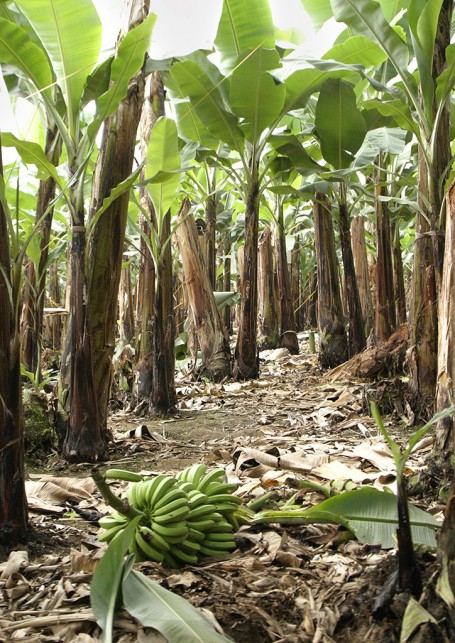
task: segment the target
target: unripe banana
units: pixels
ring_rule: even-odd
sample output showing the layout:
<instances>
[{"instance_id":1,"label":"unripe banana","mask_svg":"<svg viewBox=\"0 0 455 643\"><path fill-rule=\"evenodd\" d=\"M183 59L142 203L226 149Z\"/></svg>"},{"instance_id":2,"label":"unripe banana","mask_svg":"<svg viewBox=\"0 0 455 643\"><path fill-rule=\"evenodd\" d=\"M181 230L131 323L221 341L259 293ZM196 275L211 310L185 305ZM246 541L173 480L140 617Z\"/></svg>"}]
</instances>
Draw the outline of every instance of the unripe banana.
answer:
<instances>
[{"instance_id":1,"label":"unripe banana","mask_svg":"<svg viewBox=\"0 0 455 643\"><path fill-rule=\"evenodd\" d=\"M187 522L189 529L194 529L203 532L216 528L216 521L210 518L198 520L188 519Z\"/></svg>"},{"instance_id":2,"label":"unripe banana","mask_svg":"<svg viewBox=\"0 0 455 643\"><path fill-rule=\"evenodd\" d=\"M199 551L201 546L199 542L192 541L191 539L187 538L187 539L178 544L178 548L190 554L197 554Z\"/></svg>"},{"instance_id":3,"label":"unripe banana","mask_svg":"<svg viewBox=\"0 0 455 643\"><path fill-rule=\"evenodd\" d=\"M206 556L211 557L225 557L229 555L229 552L224 550L216 549L212 547L207 547L201 544L201 548L200 552Z\"/></svg>"},{"instance_id":4,"label":"unripe banana","mask_svg":"<svg viewBox=\"0 0 455 643\"><path fill-rule=\"evenodd\" d=\"M206 550L209 549L213 551L219 550L221 552L232 552L236 547L235 541L221 541L223 542L208 540L204 540L201 544L201 550L200 548L201 553L207 553Z\"/></svg>"},{"instance_id":5,"label":"unripe banana","mask_svg":"<svg viewBox=\"0 0 455 643\"><path fill-rule=\"evenodd\" d=\"M207 466L204 464L198 464L196 463L190 466L189 471L186 477L186 480L192 483L197 488L200 483L201 479L207 470Z\"/></svg>"},{"instance_id":6,"label":"unripe banana","mask_svg":"<svg viewBox=\"0 0 455 643\"><path fill-rule=\"evenodd\" d=\"M158 501L160 499L166 494L169 489L177 484L176 479L170 476L165 476L159 483L156 488L150 500L150 506L154 507Z\"/></svg>"},{"instance_id":7,"label":"unripe banana","mask_svg":"<svg viewBox=\"0 0 455 643\"><path fill-rule=\"evenodd\" d=\"M150 528L146 526L140 526L139 529L150 543L151 545L164 552L169 551L170 549L170 545L161 535L154 531Z\"/></svg>"},{"instance_id":8,"label":"unripe banana","mask_svg":"<svg viewBox=\"0 0 455 643\"><path fill-rule=\"evenodd\" d=\"M172 555L176 558L188 564L194 565L198 563L198 558L197 554L192 554L187 552L180 549L178 545L172 548Z\"/></svg>"},{"instance_id":9,"label":"unripe banana","mask_svg":"<svg viewBox=\"0 0 455 643\"><path fill-rule=\"evenodd\" d=\"M164 537L169 543L176 542L180 542L183 540L185 540L188 534L188 527L186 521L176 522L177 523L164 524L158 523L152 520L151 525L152 530L158 533Z\"/></svg>"},{"instance_id":10,"label":"unripe banana","mask_svg":"<svg viewBox=\"0 0 455 643\"><path fill-rule=\"evenodd\" d=\"M190 510L188 517L188 520L192 520L191 521L199 519L203 516L207 518L216 511L214 505L208 504L204 505L201 505L195 508Z\"/></svg>"},{"instance_id":11,"label":"unripe banana","mask_svg":"<svg viewBox=\"0 0 455 643\"><path fill-rule=\"evenodd\" d=\"M163 562L164 558L164 553L156 549L149 544L144 538L139 530L136 530L135 535L135 539L138 546L142 553L150 560L157 562Z\"/></svg>"},{"instance_id":12,"label":"unripe banana","mask_svg":"<svg viewBox=\"0 0 455 643\"><path fill-rule=\"evenodd\" d=\"M167 524L171 525L176 522L180 522L185 520L188 516L189 512L189 509L187 504L176 508L172 511L159 515L153 514L152 519L153 523L163 524Z\"/></svg>"},{"instance_id":13,"label":"unripe banana","mask_svg":"<svg viewBox=\"0 0 455 643\"><path fill-rule=\"evenodd\" d=\"M160 513L164 507L165 508L172 503L179 500L184 502L188 507L188 500L186 495L181 489L173 487L168 491L160 498L153 504L152 508L154 513Z\"/></svg>"},{"instance_id":14,"label":"unripe banana","mask_svg":"<svg viewBox=\"0 0 455 643\"><path fill-rule=\"evenodd\" d=\"M118 524L116 525L106 529L105 531L98 534L97 538L99 542L110 542L114 537L117 533L125 528L125 524Z\"/></svg>"},{"instance_id":15,"label":"unripe banana","mask_svg":"<svg viewBox=\"0 0 455 643\"><path fill-rule=\"evenodd\" d=\"M206 493L212 483L213 484L214 482L221 483L219 482L226 483L225 475L225 471L222 469L215 469L206 474L198 484L198 488L201 492Z\"/></svg>"},{"instance_id":16,"label":"unripe banana","mask_svg":"<svg viewBox=\"0 0 455 643\"><path fill-rule=\"evenodd\" d=\"M225 543L228 542L235 545L235 541L234 541L232 533L222 532L207 532L205 538L204 544L210 542L221 542Z\"/></svg>"},{"instance_id":17,"label":"unripe banana","mask_svg":"<svg viewBox=\"0 0 455 643\"><path fill-rule=\"evenodd\" d=\"M192 541L195 542L199 542L203 541L205 537L205 533L196 529L189 525L189 522L188 524L188 534L187 538Z\"/></svg>"}]
</instances>

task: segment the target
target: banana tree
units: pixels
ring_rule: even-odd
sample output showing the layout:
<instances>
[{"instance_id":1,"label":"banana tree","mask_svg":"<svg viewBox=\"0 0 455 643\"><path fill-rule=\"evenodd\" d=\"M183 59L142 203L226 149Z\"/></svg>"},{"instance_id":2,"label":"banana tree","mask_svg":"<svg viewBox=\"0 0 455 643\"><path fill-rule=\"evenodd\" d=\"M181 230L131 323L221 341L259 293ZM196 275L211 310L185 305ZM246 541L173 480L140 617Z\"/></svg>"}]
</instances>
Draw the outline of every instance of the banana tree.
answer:
<instances>
[{"instance_id":1,"label":"banana tree","mask_svg":"<svg viewBox=\"0 0 455 643\"><path fill-rule=\"evenodd\" d=\"M388 63L400 79L399 85L386 84L373 80L375 87L383 92L382 100L374 100L369 104L382 114L393 118L398 126L412 133L418 141L420 153L419 172L420 211L416 220L417 243L415 248L412 292L410 369L411 373L411 388L420 398L423 406L432 407L436 377L436 363L434 359L437 341L436 306L441 281L444 244L443 237L445 218L444 192L449 170L450 152L449 125L450 121L449 98L455 81L454 46L450 44L453 3L449 0L438 0L434 2L415 0L393 6L389 3L379 3L368 0L331 0L333 15L356 33L367 36L387 53ZM406 8L400 20L411 35L407 44L391 22L399 11ZM409 66L412 58L416 61L418 74L411 73Z\"/></svg>"},{"instance_id":2,"label":"banana tree","mask_svg":"<svg viewBox=\"0 0 455 643\"><path fill-rule=\"evenodd\" d=\"M27 531L27 501L25 490L24 454L23 445L23 426L19 331L17 315L20 292L20 265L16 261L13 275L11 270L10 235L14 240L14 229L11 225L11 221L5 196L5 186L3 174L3 167L0 154L0 448L2 455L0 462L0 543L10 548L26 541Z\"/></svg>"},{"instance_id":3,"label":"banana tree","mask_svg":"<svg viewBox=\"0 0 455 643\"><path fill-rule=\"evenodd\" d=\"M101 41L101 24L93 3L89 0L71 5L63 0L22 0L16 4L35 32L33 41L25 30L9 22L10 42L14 39L22 45L14 48L14 57L9 62L21 71L39 94L45 108L53 118L62 140L66 155L69 175L66 184L54 172L71 217L70 282L70 319L63 359L62 375L68 407L67 435L65 456L70 459L98 460L106 455L107 433L98 423L98 403L94 381L88 307L87 302L87 278L85 270L86 231L84 194L85 176L97 133L106 118L113 114L128 91L128 80L141 68L155 18L150 16L123 39L113 60L109 59L97 67ZM81 111L83 106L90 99L96 99L96 114L91 117ZM54 76L61 99L56 105L50 90ZM30 153L31 147L19 141L15 146ZM120 190L109 198L118 196Z\"/></svg>"}]
</instances>

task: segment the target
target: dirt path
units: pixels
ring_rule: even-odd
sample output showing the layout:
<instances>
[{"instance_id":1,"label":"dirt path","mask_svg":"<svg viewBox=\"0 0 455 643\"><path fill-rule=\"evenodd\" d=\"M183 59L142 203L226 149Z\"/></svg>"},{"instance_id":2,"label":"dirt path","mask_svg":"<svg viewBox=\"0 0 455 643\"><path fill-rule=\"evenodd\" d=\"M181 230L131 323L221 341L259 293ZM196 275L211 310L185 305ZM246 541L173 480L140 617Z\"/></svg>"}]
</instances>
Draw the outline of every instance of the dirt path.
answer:
<instances>
[{"instance_id":1,"label":"dirt path","mask_svg":"<svg viewBox=\"0 0 455 643\"><path fill-rule=\"evenodd\" d=\"M223 385L183 383L179 390L181 417L165 421L118 413L110 419L114 440L111 465L147 473L162 471L173 473L196 461L224 467L230 479L239 483L244 499L251 499L273 488L282 499L291 497L299 480L306 479L325 485L345 480L379 485L393 482L393 462L371 418L365 414L367 388L377 391L377 387L358 382L324 383L314 357L305 353L293 358L285 351L264 353L260 380L242 384L229 382ZM237 550L224 561L170 571L155 563L142 563L142 571L214 615L226 635L238 643L320 641L398 641L403 607L398 600L382 620L372 619L372 604L394 564L394 554L352 540L344 541L342 531L334 525L310 525L288 528L275 525L242 528L237 538ZM96 538L98 512L107 510L90 478L90 468L85 465L66 467L55 454L46 473L72 479L69 492L39 472L35 474L28 490L31 508L32 540L26 554L17 553L15 565L1 564L0 641L14 640L87 642L100 640L100 629L94 624L89 601L91 575L102 550ZM141 629L127 613L122 613L116 627L118 641L160 641ZM297 499L304 507L322 501L320 493L299 491ZM391 410L396 406L395 423L403 409L399 394L386 398ZM408 464L415 469L422 465L427 446ZM435 558L427 553L426 564L430 566ZM431 508L436 515L441 508L435 505ZM398 379L392 390L400 388Z\"/></svg>"}]
</instances>

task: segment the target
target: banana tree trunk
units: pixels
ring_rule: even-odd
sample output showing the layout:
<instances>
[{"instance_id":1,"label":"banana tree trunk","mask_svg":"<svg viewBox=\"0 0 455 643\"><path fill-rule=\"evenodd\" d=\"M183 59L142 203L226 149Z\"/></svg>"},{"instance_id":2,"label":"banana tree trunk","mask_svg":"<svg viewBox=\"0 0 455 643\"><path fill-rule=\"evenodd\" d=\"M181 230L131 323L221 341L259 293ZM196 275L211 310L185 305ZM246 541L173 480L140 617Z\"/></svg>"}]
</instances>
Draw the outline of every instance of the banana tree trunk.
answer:
<instances>
[{"instance_id":1,"label":"banana tree trunk","mask_svg":"<svg viewBox=\"0 0 455 643\"><path fill-rule=\"evenodd\" d=\"M245 198L245 225L244 258L242 275L240 281L241 291L238 337L235 349L233 369L234 378L240 380L253 379L259 376L259 361L257 343L257 285L259 199L258 160L253 158L251 162L251 173Z\"/></svg>"},{"instance_id":2,"label":"banana tree trunk","mask_svg":"<svg viewBox=\"0 0 455 643\"><path fill-rule=\"evenodd\" d=\"M98 220L92 234L89 256L89 271L88 298L90 310L89 325L93 345L94 365L94 381L99 408L99 422L102 433L107 431L107 416L112 377L112 357L114 352L117 317L118 296L128 210L129 192L127 191L117 198ZM137 130L141 113L144 91L144 73L140 72L130 81L127 96L120 104L116 112L105 125L103 138L95 169L90 216L91 221L113 188L126 179L132 171ZM142 20L147 15L143 8Z\"/></svg>"},{"instance_id":3,"label":"banana tree trunk","mask_svg":"<svg viewBox=\"0 0 455 643\"><path fill-rule=\"evenodd\" d=\"M291 284L291 302L294 313L296 330L298 332L303 330L303 308L301 298L300 283L301 279L300 260L300 243L298 238L296 238L291 253L291 274L290 278Z\"/></svg>"},{"instance_id":4,"label":"banana tree trunk","mask_svg":"<svg viewBox=\"0 0 455 643\"><path fill-rule=\"evenodd\" d=\"M141 236L141 251L139 259L138 294L138 302L137 311L138 329L137 334L139 338L137 349L136 376L136 395L138 400L150 398L152 388L153 366L153 329L156 275L155 266L151 250L151 226L156 227L156 220L154 208L145 186L141 186L139 190L142 212L140 216ZM141 146L141 160L145 161L152 128L157 119L164 114L164 89L160 72L153 72L146 81L144 101L139 128L139 135ZM145 169L141 174L141 179L145 180Z\"/></svg>"},{"instance_id":5,"label":"banana tree trunk","mask_svg":"<svg viewBox=\"0 0 455 643\"><path fill-rule=\"evenodd\" d=\"M319 340L319 360L323 368L331 368L347 360L347 341L343 317L343 313L340 290L338 264L336 254L332 216L328 199L323 193L317 193L313 208L314 216L318 290L318 318Z\"/></svg>"},{"instance_id":6,"label":"banana tree trunk","mask_svg":"<svg viewBox=\"0 0 455 643\"><path fill-rule=\"evenodd\" d=\"M131 268L129 264L121 270L118 304L119 312L119 332L121 344L128 344L133 342L134 338L134 316L133 299L131 279Z\"/></svg>"},{"instance_id":7,"label":"banana tree trunk","mask_svg":"<svg viewBox=\"0 0 455 643\"><path fill-rule=\"evenodd\" d=\"M440 411L455 404L455 315L453 294L455 287L455 183L452 183L447 195L447 211L444 265L439 302L438 373L436 391L436 410ZM439 540L439 545L443 567L446 573L446 578L453 592L455 592L455 482L454 484L455 430L454 416L450 415L438 422L436 430L436 438L432 459L436 464L438 475L445 481L452 481L452 487L445 512L445 518ZM452 625L455 626L455 619L452 612Z\"/></svg>"},{"instance_id":8,"label":"banana tree trunk","mask_svg":"<svg viewBox=\"0 0 455 643\"><path fill-rule=\"evenodd\" d=\"M27 540L28 513L27 499L25 491L24 450L24 424L22 408L22 392L21 387L19 331L13 303L18 297L19 283L12 283L7 215L0 200L0 454L0 544L10 549ZM3 167L0 153L0 174L3 181ZM11 285L13 300L9 298Z\"/></svg>"},{"instance_id":9,"label":"banana tree trunk","mask_svg":"<svg viewBox=\"0 0 455 643\"><path fill-rule=\"evenodd\" d=\"M423 414L431 415L433 410L437 370L437 345L438 341L437 324L437 298L433 248L428 212L423 198L419 198L419 205L423 212L418 212L416 216L414 254L414 261L411 292L410 333L410 345L407 355L407 361L410 375L409 386L417 404ZM419 194L428 194L426 168L422 153L419 153Z\"/></svg>"},{"instance_id":10,"label":"banana tree trunk","mask_svg":"<svg viewBox=\"0 0 455 643\"><path fill-rule=\"evenodd\" d=\"M348 322L348 353L350 357L362 351L365 347L366 343L365 332L362 317L362 311L354 264L351 241L350 224L349 212L345 203L340 203L339 212L339 218L340 238L343 264L349 324Z\"/></svg>"},{"instance_id":11,"label":"banana tree trunk","mask_svg":"<svg viewBox=\"0 0 455 643\"><path fill-rule=\"evenodd\" d=\"M406 299L404 277L403 264L401 246L399 225L397 221L393 227L392 231L393 239L393 246L392 250L393 256L393 274L394 292L395 304L396 320L397 326L399 326L406 323Z\"/></svg>"},{"instance_id":12,"label":"banana tree trunk","mask_svg":"<svg viewBox=\"0 0 455 643\"><path fill-rule=\"evenodd\" d=\"M41 367L39 363L42 341L46 275L46 268L49 251L49 245L53 215L53 208L49 206L55 196L56 184L54 178L50 177L39 182L37 206L35 220L39 224L40 248L40 257L37 275L33 262L29 261L26 268L25 287L25 293L22 310L21 329L21 360L26 369L34 373ZM47 129L46 135L45 152L50 162L54 165L58 164L61 152L61 141L56 127Z\"/></svg>"},{"instance_id":13,"label":"banana tree trunk","mask_svg":"<svg viewBox=\"0 0 455 643\"><path fill-rule=\"evenodd\" d=\"M212 284L208 274L206 265L201 256L196 225L193 216L188 214L190 204L189 200L185 200L179 212L179 224L175 233L177 240L185 278L185 286L187 297L188 310L196 335L202 358L200 374L207 376L215 382L219 382L230 375L230 354L229 341L216 305Z\"/></svg>"},{"instance_id":14,"label":"banana tree trunk","mask_svg":"<svg viewBox=\"0 0 455 643\"><path fill-rule=\"evenodd\" d=\"M295 318L292 303L290 280L287 258L286 239L284 225L284 216L282 203L280 201L278 205L276 233L276 269L278 292L280 305L279 309L280 319L280 340L281 346L288 349L291 354L298 354L299 350L298 339L295 326Z\"/></svg>"},{"instance_id":15,"label":"banana tree trunk","mask_svg":"<svg viewBox=\"0 0 455 643\"><path fill-rule=\"evenodd\" d=\"M216 223L217 208L218 206L217 193L211 195L207 198L205 210L206 235L207 237L207 269L210 282L213 292L216 288L216 247L215 243Z\"/></svg>"},{"instance_id":16,"label":"banana tree trunk","mask_svg":"<svg viewBox=\"0 0 455 643\"><path fill-rule=\"evenodd\" d=\"M368 336L373 326L374 315L369 280L369 271L366 247L364 222L362 216L358 215L352 219L351 226L351 235L355 270L361 304L365 335Z\"/></svg>"},{"instance_id":17,"label":"banana tree trunk","mask_svg":"<svg viewBox=\"0 0 455 643\"><path fill-rule=\"evenodd\" d=\"M226 234L223 247L224 260L223 281L223 291L227 292L231 290L231 243L230 236ZM232 324L231 306L226 305L222 312L224 325L229 335L233 333Z\"/></svg>"},{"instance_id":18,"label":"banana tree trunk","mask_svg":"<svg viewBox=\"0 0 455 643\"><path fill-rule=\"evenodd\" d=\"M271 229L267 226L262 232L259 238L258 259L258 320L259 340L263 348L276 348L279 344L279 316L278 305L275 288L273 257L272 245L271 241L272 237Z\"/></svg>"},{"instance_id":19,"label":"banana tree trunk","mask_svg":"<svg viewBox=\"0 0 455 643\"><path fill-rule=\"evenodd\" d=\"M385 177L379 169L375 171L375 195L377 261L376 266L376 295L375 336L381 341L386 341L396 328L393 274L390 222L387 203L377 197L386 196L386 189L383 183Z\"/></svg>"},{"instance_id":20,"label":"banana tree trunk","mask_svg":"<svg viewBox=\"0 0 455 643\"><path fill-rule=\"evenodd\" d=\"M425 197L418 200L423 214L418 213L416 217L416 232L410 318L410 349L408 353L408 359L410 374L410 390L414 395L422 411L431 414L434 406L434 393L437 380L437 370L436 349L438 342L438 327L436 301L439 297L443 266L445 217L444 198L444 186L451 157L450 140L450 101L448 100L442 111L437 130L430 135L435 139L432 151L432 161L428 167L420 151L419 164L418 191ZM443 0L439 17L433 54L433 67L432 72L434 83L446 66L446 50L450 43L453 6L453 0Z\"/></svg>"},{"instance_id":21,"label":"banana tree trunk","mask_svg":"<svg viewBox=\"0 0 455 643\"><path fill-rule=\"evenodd\" d=\"M175 354L174 350L175 336L175 327L173 303L172 253L170 240L171 232L171 224L170 211L163 218L160 242L162 249L156 265L156 276L154 306L152 357L153 361L152 370L152 388L150 402L150 411L158 416L164 417L175 412L177 400L175 385Z\"/></svg>"}]
</instances>

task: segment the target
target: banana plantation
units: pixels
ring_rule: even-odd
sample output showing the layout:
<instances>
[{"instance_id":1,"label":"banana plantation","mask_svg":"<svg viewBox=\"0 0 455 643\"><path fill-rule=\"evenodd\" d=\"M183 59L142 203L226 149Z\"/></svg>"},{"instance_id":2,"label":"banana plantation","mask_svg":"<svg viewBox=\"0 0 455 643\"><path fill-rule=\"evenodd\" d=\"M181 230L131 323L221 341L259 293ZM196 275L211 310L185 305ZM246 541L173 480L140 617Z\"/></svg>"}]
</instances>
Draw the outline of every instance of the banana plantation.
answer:
<instances>
[{"instance_id":1,"label":"banana plantation","mask_svg":"<svg viewBox=\"0 0 455 643\"><path fill-rule=\"evenodd\" d=\"M166 56L153 53L164 4L150 0L101 1L15 0L0 3L0 640L73 641L206 641L449 641L455 638L455 330L455 190L454 153L455 19L452 0L295 0L296 18L289 29L279 26L285 0L223 0L199 2L201 45L186 46L178 29L169 31ZM55 548L72 553L71 563L50 560ZM308 24L314 29L319 54L306 45ZM118 24L107 19L114 7L122 12ZM178 25L180 4L167 0ZM213 17L212 34L203 18Z\"/></svg>"}]
</instances>

